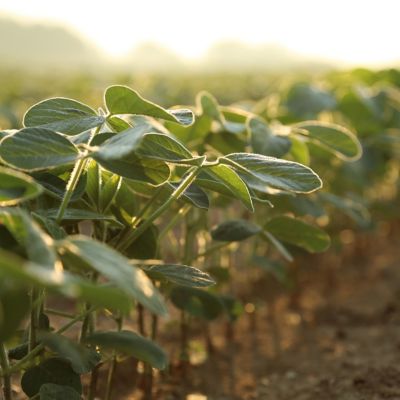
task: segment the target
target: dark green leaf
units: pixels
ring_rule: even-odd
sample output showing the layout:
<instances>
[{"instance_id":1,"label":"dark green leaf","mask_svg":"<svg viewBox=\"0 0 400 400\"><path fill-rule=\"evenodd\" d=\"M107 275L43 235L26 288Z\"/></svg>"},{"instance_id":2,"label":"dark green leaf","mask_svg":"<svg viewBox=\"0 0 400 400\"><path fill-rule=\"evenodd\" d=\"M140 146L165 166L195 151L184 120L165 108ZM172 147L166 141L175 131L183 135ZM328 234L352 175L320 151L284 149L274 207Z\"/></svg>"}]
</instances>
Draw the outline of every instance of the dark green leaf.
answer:
<instances>
[{"instance_id":1,"label":"dark green leaf","mask_svg":"<svg viewBox=\"0 0 400 400\"><path fill-rule=\"evenodd\" d=\"M193 316L203 318L207 320L212 320L218 317L224 310L221 300L216 296L203 290L191 287L178 286L173 288L170 295L171 301L177 308L187 312Z\"/></svg>"},{"instance_id":2,"label":"dark green leaf","mask_svg":"<svg viewBox=\"0 0 400 400\"><path fill-rule=\"evenodd\" d=\"M274 134L265 121L258 117L253 117L248 120L247 125L250 137L250 142L254 153L262 154L267 156L280 157L284 156L290 149L291 145L291 141L287 137Z\"/></svg>"},{"instance_id":3,"label":"dark green leaf","mask_svg":"<svg viewBox=\"0 0 400 400\"><path fill-rule=\"evenodd\" d=\"M64 197L66 189L67 182L55 175L45 172L40 172L32 174L36 181L40 183L41 185L58 198L61 199ZM78 200L84 195L85 191L87 176L86 174L82 174L73 193L70 201L73 202Z\"/></svg>"},{"instance_id":4,"label":"dark green leaf","mask_svg":"<svg viewBox=\"0 0 400 400\"><path fill-rule=\"evenodd\" d=\"M113 331L111 332L97 332L89 336L85 340L86 342L106 349L110 349L120 353L133 356L136 358L149 364L153 367L161 370L166 368L168 364L167 354L154 342L130 331L123 330L118 332Z\"/></svg>"},{"instance_id":5,"label":"dark green leaf","mask_svg":"<svg viewBox=\"0 0 400 400\"><path fill-rule=\"evenodd\" d=\"M187 201L199 208L205 209L209 209L209 199L207 195L200 187L195 184L191 184L185 191L181 198L182 199ZM165 185L167 185L171 188L171 192L178 187L179 183L171 182L173 183L169 182Z\"/></svg>"},{"instance_id":6,"label":"dark green leaf","mask_svg":"<svg viewBox=\"0 0 400 400\"><path fill-rule=\"evenodd\" d=\"M214 285L215 281L210 277L210 275L194 267L184 265L170 264L163 264L159 265L154 265L143 269L146 273L151 279L160 280L166 280L179 285L193 287L206 287Z\"/></svg>"},{"instance_id":7,"label":"dark green leaf","mask_svg":"<svg viewBox=\"0 0 400 400\"><path fill-rule=\"evenodd\" d=\"M80 394L75 390L69 386L59 385L51 383L48 383L41 386L39 391L40 395L40 400L81 400Z\"/></svg>"},{"instance_id":8,"label":"dark green leaf","mask_svg":"<svg viewBox=\"0 0 400 400\"><path fill-rule=\"evenodd\" d=\"M27 396L32 397L39 393L39 391L42 385L49 383L70 387L80 394L82 393L82 387L79 375L73 371L69 362L60 358L50 358L27 370L22 377L21 384L22 389Z\"/></svg>"},{"instance_id":9,"label":"dark green leaf","mask_svg":"<svg viewBox=\"0 0 400 400\"><path fill-rule=\"evenodd\" d=\"M148 229L133 242L126 250L126 254L128 258L139 259L153 259L156 257L158 248L158 230L155 225L151 225Z\"/></svg>"},{"instance_id":10,"label":"dark green leaf","mask_svg":"<svg viewBox=\"0 0 400 400\"><path fill-rule=\"evenodd\" d=\"M27 289L22 287L14 287L10 285L5 286L1 285L0 288L0 342L3 342L9 339L14 335L15 335L17 330L30 308L30 302ZM0 254L0 268L2 268L5 263L15 263L15 267L21 267L12 259L3 260L7 257L7 253L2 251Z\"/></svg>"},{"instance_id":11,"label":"dark green leaf","mask_svg":"<svg viewBox=\"0 0 400 400\"><path fill-rule=\"evenodd\" d=\"M258 234L262 230L261 227L250 222L245 220L229 220L231 221L226 221L213 228L211 231L211 235L214 240L231 242L236 241L241 241Z\"/></svg>"}]
</instances>

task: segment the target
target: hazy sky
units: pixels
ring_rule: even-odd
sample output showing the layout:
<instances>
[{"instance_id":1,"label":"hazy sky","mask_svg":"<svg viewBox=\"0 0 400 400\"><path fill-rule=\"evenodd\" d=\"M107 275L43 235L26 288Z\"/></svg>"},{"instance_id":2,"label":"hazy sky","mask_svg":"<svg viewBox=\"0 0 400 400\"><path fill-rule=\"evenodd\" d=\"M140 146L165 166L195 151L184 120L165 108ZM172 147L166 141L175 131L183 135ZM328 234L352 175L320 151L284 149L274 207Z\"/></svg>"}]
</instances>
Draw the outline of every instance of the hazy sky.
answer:
<instances>
[{"instance_id":1,"label":"hazy sky","mask_svg":"<svg viewBox=\"0 0 400 400\"><path fill-rule=\"evenodd\" d=\"M26 17L30 20L49 21L66 25L81 33L109 54L122 55L140 42L156 41L186 57L195 57L202 54L213 42L229 39L234 39L252 43L277 43L300 52L353 63L383 63L400 59L400 44L398 40L400 29L400 0L274 0L201 0L197 1L185 0L116 0L108 1L70 0L66 1L44 0L0 0L0 13L15 16Z\"/></svg>"}]
</instances>

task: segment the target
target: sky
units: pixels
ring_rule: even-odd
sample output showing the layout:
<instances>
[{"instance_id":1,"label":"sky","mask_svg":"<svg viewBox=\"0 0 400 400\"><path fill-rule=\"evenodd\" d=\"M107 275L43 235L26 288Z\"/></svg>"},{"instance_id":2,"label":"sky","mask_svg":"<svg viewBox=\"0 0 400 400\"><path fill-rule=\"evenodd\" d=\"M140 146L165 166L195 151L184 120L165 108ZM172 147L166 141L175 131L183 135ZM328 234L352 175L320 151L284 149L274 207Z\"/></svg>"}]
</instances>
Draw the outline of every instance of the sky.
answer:
<instances>
[{"instance_id":1,"label":"sky","mask_svg":"<svg viewBox=\"0 0 400 400\"><path fill-rule=\"evenodd\" d=\"M213 43L228 40L236 40L251 44L268 43L279 44L297 52L326 59L353 64L379 65L400 60L399 30L400 0L274 0L145 0L140 2L133 0L91 1L79 0L58 1L49 0L0 0L0 14L13 16L25 21L60 23L80 33L111 56L121 56L142 42L157 42L187 58L199 58Z\"/></svg>"}]
</instances>

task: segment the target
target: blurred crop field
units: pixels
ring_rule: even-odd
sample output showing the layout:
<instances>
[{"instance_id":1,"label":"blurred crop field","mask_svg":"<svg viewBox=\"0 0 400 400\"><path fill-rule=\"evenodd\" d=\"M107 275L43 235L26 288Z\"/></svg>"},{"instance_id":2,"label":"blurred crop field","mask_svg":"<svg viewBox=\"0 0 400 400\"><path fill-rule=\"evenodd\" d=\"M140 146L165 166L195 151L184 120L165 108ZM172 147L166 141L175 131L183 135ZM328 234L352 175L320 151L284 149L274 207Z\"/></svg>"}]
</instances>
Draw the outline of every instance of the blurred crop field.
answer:
<instances>
[{"instance_id":1,"label":"blurred crop field","mask_svg":"<svg viewBox=\"0 0 400 400\"><path fill-rule=\"evenodd\" d=\"M55 27L19 25L0 16L0 36L13 39L15 46L0 44L0 54L15 61L0 64L0 376L4 400L125 400L371 400L400 399L400 70L397 65L356 67L332 63L327 57L302 56L283 47L232 41L213 46L203 57L190 62L159 45L145 44L118 61ZM39 37L30 50L26 43L30 35Z\"/></svg>"}]
</instances>

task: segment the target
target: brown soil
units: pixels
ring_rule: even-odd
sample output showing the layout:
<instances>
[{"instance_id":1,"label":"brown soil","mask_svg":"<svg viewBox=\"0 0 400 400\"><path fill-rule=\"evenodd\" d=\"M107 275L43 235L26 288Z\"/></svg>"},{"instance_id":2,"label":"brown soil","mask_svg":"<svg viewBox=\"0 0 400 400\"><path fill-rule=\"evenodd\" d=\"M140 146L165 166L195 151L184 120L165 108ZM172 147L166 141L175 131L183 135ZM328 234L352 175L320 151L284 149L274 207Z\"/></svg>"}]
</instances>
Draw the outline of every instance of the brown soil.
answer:
<instances>
[{"instance_id":1,"label":"brown soil","mask_svg":"<svg viewBox=\"0 0 400 400\"><path fill-rule=\"evenodd\" d=\"M256 399L263 400L359 400L400 399L400 250L397 238L400 234L392 232L389 236L360 236L355 243L349 244L339 252L332 251L321 256L303 259L299 266L297 292L270 296L267 306L260 306L256 313L246 314L238 321L234 329L235 339L228 343L217 326L210 326L215 350L204 362L196 366L191 366L184 376L178 368L167 378L163 378L155 398L168 400L177 399L200 400ZM255 282L258 295L269 292L269 282L262 280ZM246 296L257 301L254 292Z\"/></svg>"}]
</instances>

